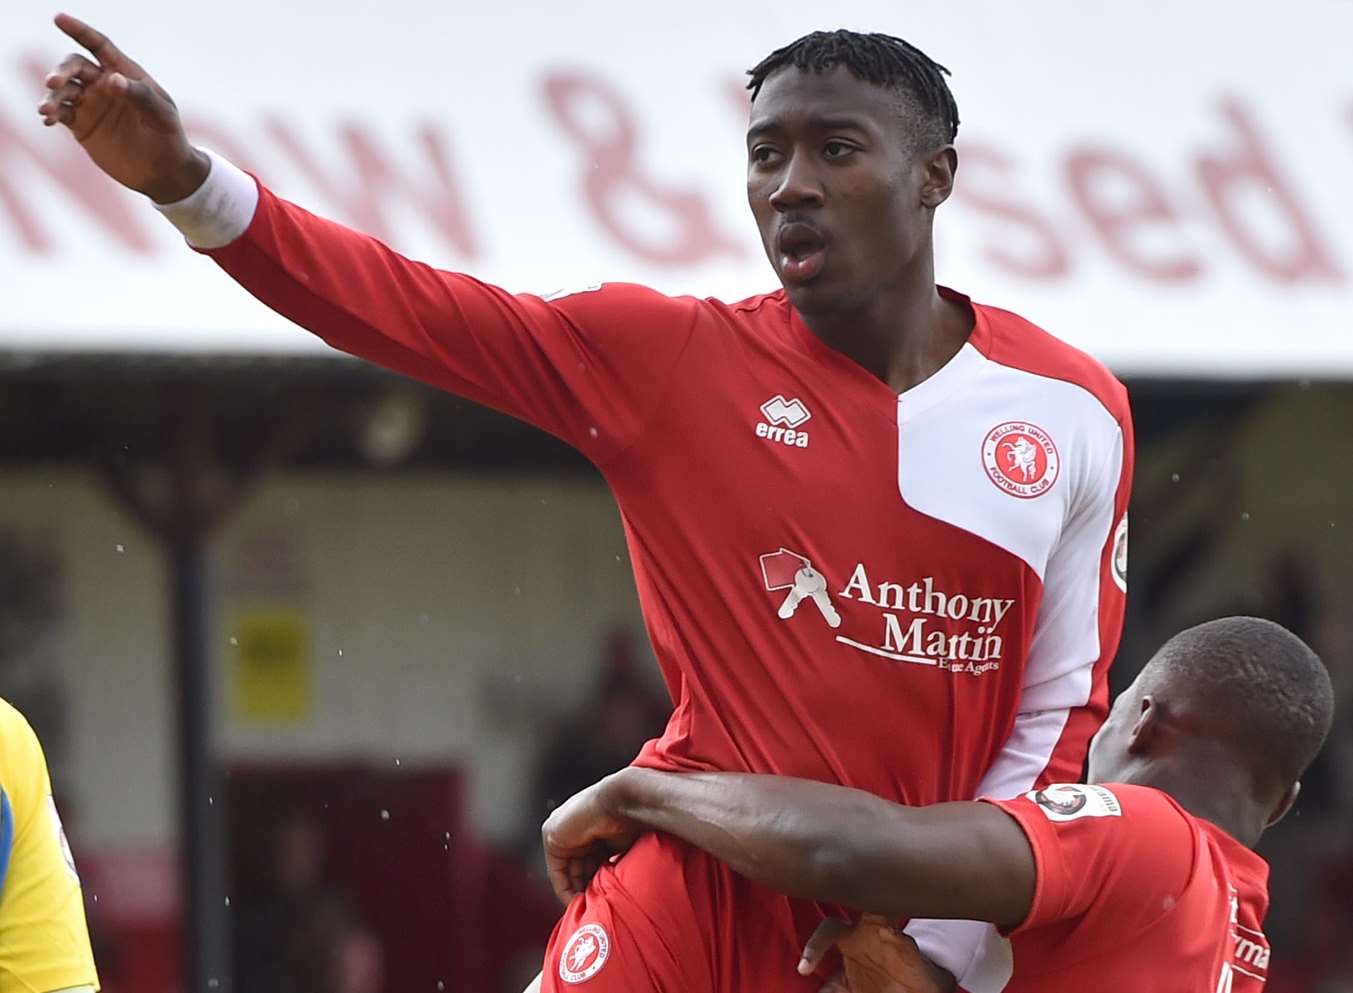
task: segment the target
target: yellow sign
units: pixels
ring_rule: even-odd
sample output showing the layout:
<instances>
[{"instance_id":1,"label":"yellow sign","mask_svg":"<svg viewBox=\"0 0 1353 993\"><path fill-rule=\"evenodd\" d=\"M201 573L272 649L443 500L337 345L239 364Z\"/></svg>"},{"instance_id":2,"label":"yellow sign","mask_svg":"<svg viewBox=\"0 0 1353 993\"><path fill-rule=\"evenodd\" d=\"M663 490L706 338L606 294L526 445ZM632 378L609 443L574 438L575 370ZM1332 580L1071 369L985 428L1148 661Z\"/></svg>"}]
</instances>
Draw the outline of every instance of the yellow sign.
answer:
<instances>
[{"instance_id":1,"label":"yellow sign","mask_svg":"<svg viewBox=\"0 0 1353 993\"><path fill-rule=\"evenodd\" d=\"M237 719L250 723L299 724L310 718L313 704L313 657L309 615L306 611L292 607L244 607L236 611L231 626L232 665L231 670L232 711Z\"/></svg>"}]
</instances>

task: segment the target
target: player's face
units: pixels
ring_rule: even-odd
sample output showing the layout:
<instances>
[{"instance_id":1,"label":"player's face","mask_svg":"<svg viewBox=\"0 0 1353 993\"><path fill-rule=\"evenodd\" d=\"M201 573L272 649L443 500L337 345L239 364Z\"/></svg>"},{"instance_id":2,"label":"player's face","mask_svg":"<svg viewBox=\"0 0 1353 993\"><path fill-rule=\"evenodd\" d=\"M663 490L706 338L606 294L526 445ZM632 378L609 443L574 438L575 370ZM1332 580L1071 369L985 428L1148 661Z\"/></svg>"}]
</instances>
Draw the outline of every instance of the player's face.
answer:
<instances>
[{"instance_id":1,"label":"player's face","mask_svg":"<svg viewBox=\"0 0 1353 993\"><path fill-rule=\"evenodd\" d=\"M819 73L786 68L768 78L753 103L748 132L748 198L769 258L796 309L803 313L851 310L864 306L881 291L899 284L912 261L929 248L932 211L949 194L955 160L951 150L920 157L911 152L900 107L893 92L855 77L843 66Z\"/></svg>"}]
</instances>

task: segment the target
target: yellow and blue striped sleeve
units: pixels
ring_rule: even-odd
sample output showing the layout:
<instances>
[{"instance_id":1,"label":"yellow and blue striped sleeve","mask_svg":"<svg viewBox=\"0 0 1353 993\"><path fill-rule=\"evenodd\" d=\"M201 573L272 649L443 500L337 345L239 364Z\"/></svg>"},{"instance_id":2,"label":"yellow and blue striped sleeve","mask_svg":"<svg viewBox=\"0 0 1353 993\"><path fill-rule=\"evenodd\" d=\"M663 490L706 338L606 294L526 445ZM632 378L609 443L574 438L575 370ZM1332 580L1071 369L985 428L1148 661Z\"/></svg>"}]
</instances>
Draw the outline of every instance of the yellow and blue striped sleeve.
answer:
<instances>
[{"instance_id":1,"label":"yellow and blue striped sleeve","mask_svg":"<svg viewBox=\"0 0 1353 993\"><path fill-rule=\"evenodd\" d=\"M98 982L89 940L81 887L52 797L45 757L34 732L19 712L0 699L0 993L46 993L74 988L98 988Z\"/></svg>"}]
</instances>

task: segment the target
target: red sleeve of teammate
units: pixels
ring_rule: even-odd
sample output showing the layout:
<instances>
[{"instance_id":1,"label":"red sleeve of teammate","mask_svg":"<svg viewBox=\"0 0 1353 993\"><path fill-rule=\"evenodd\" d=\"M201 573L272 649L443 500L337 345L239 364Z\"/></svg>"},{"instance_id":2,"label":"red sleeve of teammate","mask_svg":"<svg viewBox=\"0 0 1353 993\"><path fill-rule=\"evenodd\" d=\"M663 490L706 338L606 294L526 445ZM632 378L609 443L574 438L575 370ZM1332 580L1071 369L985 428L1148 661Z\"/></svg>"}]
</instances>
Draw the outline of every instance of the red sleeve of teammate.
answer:
<instances>
[{"instance_id":1,"label":"red sleeve of teammate","mask_svg":"<svg viewBox=\"0 0 1353 993\"><path fill-rule=\"evenodd\" d=\"M528 294L514 294L460 274L446 272L404 258L375 239L318 217L260 187L258 205L247 233L209 255L259 300L339 349L501 411L550 431L600 464L630 445L642 432L691 333L700 303L692 298L669 298L642 286L609 284L552 300Z\"/></svg>"},{"instance_id":2,"label":"red sleeve of teammate","mask_svg":"<svg viewBox=\"0 0 1353 993\"><path fill-rule=\"evenodd\" d=\"M1165 794L1153 789L1131 786L1052 785L1011 800L988 800L1014 817L1025 833L1035 856L1036 875L1033 902L1026 920L1011 934L1075 918L1086 918L1089 923L1078 933L1078 941L1121 943L1169 912L1190 878L1196 858L1194 829L1186 817Z\"/></svg>"}]
</instances>

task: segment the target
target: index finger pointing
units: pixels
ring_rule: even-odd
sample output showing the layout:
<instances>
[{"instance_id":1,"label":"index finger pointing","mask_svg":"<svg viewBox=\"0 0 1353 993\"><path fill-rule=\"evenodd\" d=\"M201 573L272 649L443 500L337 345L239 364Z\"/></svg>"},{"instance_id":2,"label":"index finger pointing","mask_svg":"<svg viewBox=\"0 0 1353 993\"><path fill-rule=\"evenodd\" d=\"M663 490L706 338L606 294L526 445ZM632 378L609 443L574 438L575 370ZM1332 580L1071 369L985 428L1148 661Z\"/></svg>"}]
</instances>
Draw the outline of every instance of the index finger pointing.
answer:
<instances>
[{"instance_id":1,"label":"index finger pointing","mask_svg":"<svg viewBox=\"0 0 1353 993\"><path fill-rule=\"evenodd\" d=\"M54 19L56 26L71 38L90 52L103 67L118 71L124 71L139 68L118 49L106 35L77 18L65 13L58 13Z\"/></svg>"}]
</instances>

